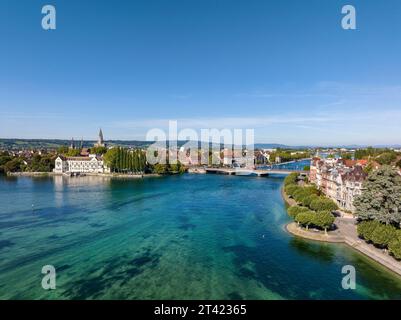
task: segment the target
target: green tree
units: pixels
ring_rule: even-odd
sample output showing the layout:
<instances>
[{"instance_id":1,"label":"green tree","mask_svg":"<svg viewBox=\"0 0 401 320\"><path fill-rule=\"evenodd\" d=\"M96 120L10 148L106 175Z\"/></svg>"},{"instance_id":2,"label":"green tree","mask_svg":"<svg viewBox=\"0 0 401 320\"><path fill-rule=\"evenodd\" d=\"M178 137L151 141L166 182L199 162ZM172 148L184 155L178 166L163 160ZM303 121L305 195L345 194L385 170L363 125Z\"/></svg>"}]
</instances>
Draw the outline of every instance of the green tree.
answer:
<instances>
[{"instance_id":1,"label":"green tree","mask_svg":"<svg viewBox=\"0 0 401 320\"><path fill-rule=\"evenodd\" d=\"M377 157L377 162L378 162L382 165L389 165L394 161L396 160L397 156L395 152L393 151L390 151L383 153Z\"/></svg>"},{"instance_id":2,"label":"green tree","mask_svg":"<svg viewBox=\"0 0 401 320\"><path fill-rule=\"evenodd\" d=\"M295 216L295 221L304 226L305 226L307 230L309 227L309 225L311 225L314 218L315 213L312 211L304 211L306 212L301 212Z\"/></svg>"},{"instance_id":3,"label":"green tree","mask_svg":"<svg viewBox=\"0 0 401 320\"><path fill-rule=\"evenodd\" d=\"M371 236L371 240L373 243L382 247L387 247L390 241L394 238L395 234L396 228L390 225L386 225L379 223L375 229L374 230Z\"/></svg>"},{"instance_id":4,"label":"green tree","mask_svg":"<svg viewBox=\"0 0 401 320\"><path fill-rule=\"evenodd\" d=\"M287 211L290 217L294 218L295 219L298 214L302 212L307 212L311 211L307 208L299 206L291 206L293 207L289 207Z\"/></svg>"},{"instance_id":5,"label":"green tree","mask_svg":"<svg viewBox=\"0 0 401 320\"><path fill-rule=\"evenodd\" d=\"M384 166L379 169L371 172L363 185L363 193L355 199L354 204L359 219L364 220L370 220L374 219L386 224L395 224L400 225L401 221L401 178L393 168L389 166Z\"/></svg>"},{"instance_id":6,"label":"green tree","mask_svg":"<svg viewBox=\"0 0 401 320\"><path fill-rule=\"evenodd\" d=\"M106 147L97 146L99 147L94 147L90 148L90 153L100 155L106 154L108 150Z\"/></svg>"},{"instance_id":7,"label":"green tree","mask_svg":"<svg viewBox=\"0 0 401 320\"><path fill-rule=\"evenodd\" d=\"M314 225L322 229L324 229L325 233L327 233L327 229L331 228L335 220L335 218L331 213L330 211L318 211L313 217L312 221L313 225Z\"/></svg>"},{"instance_id":8,"label":"green tree","mask_svg":"<svg viewBox=\"0 0 401 320\"><path fill-rule=\"evenodd\" d=\"M388 246L390 254L392 254L396 259L401 260L401 230L397 230L395 233L394 237L390 240Z\"/></svg>"},{"instance_id":9,"label":"green tree","mask_svg":"<svg viewBox=\"0 0 401 320\"><path fill-rule=\"evenodd\" d=\"M373 220L368 220L360 222L357 226L357 232L359 236L368 241L372 241L373 235L373 233L375 230L380 224L380 222Z\"/></svg>"}]
</instances>

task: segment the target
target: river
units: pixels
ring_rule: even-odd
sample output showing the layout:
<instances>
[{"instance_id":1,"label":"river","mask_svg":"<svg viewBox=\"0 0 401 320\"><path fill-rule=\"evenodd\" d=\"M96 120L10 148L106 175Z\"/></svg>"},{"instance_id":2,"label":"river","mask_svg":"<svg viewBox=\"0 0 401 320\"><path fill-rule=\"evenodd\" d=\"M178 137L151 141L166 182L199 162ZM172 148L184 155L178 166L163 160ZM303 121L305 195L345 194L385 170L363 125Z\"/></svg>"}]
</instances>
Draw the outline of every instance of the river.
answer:
<instances>
[{"instance_id":1,"label":"river","mask_svg":"<svg viewBox=\"0 0 401 320\"><path fill-rule=\"evenodd\" d=\"M0 176L0 299L401 299L401 280L377 264L344 245L312 242L292 237L283 228L289 220L280 192L283 181L281 176L264 178L217 175L186 175L128 180L93 177L66 178L62 177L37 178ZM41 286L42 277L41 270L44 265L53 265L56 270L56 290L45 291ZM341 285L343 275L341 271L346 264L356 267L356 290L344 290Z\"/></svg>"}]
</instances>

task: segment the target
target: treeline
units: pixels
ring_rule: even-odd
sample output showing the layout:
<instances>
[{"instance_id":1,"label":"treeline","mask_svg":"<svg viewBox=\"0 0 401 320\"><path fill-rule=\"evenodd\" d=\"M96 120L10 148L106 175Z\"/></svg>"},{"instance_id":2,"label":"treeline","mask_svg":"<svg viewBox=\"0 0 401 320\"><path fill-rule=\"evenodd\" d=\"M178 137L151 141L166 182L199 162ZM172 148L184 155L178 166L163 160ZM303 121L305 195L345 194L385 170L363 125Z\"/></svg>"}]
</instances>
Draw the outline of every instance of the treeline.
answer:
<instances>
[{"instance_id":1,"label":"treeline","mask_svg":"<svg viewBox=\"0 0 401 320\"><path fill-rule=\"evenodd\" d=\"M392 225L387 225L383 224L376 220L369 220L360 222L357 227L358 235L362 238L368 242L373 244L378 247L389 250L390 254L392 254L396 259L401 260L401 230L396 228Z\"/></svg>"},{"instance_id":2,"label":"treeline","mask_svg":"<svg viewBox=\"0 0 401 320\"><path fill-rule=\"evenodd\" d=\"M307 229L311 226L325 230L332 228L335 218L331 212L338 209L337 205L331 200L321 195L317 189L313 186L302 186L298 185L298 173L293 173L285 178L284 185L284 190L286 194L294 199L299 204L289 208L288 213L298 224L303 226Z\"/></svg>"},{"instance_id":3,"label":"treeline","mask_svg":"<svg viewBox=\"0 0 401 320\"><path fill-rule=\"evenodd\" d=\"M401 176L390 166L384 166L376 170L371 172L363 185L363 193L355 199L354 204L359 221L358 228L358 233L360 237L380 248L389 249L390 253L397 259L401 259Z\"/></svg>"},{"instance_id":4,"label":"treeline","mask_svg":"<svg viewBox=\"0 0 401 320\"><path fill-rule=\"evenodd\" d=\"M55 154L40 154L36 153L29 157L19 156L14 156L6 152L0 152L0 173L15 172L51 172L54 168Z\"/></svg>"},{"instance_id":5,"label":"treeline","mask_svg":"<svg viewBox=\"0 0 401 320\"><path fill-rule=\"evenodd\" d=\"M138 149L130 150L126 148L119 147L115 147L110 149L105 153L103 157L105 162L112 172L127 173L146 173L147 169L146 155L144 151Z\"/></svg>"},{"instance_id":6,"label":"treeline","mask_svg":"<svg viewBox=\"0 0 401 320\"><path fill-rule=\"evenodd\" d=\"M80 156L82 149L80 148L71 148L68 146L59 146L61 147L57 148L57 153L65 156L72 157L76 156ZM92 148L88 148L89 153L94 154L101 155L105 154L108 150L106 147L90 147Z\"/></svg>"},{"instance_id":7,"label":"treeline","mask_svg":"<svg viewBox=\"0 0 401 320\"><path fill-rule=\"evenodd\" d=\"M396 152L393 150L386 148L377 148L367 147L369 148L356 150L354 155L355 159L369 159L377 161L379 164L384 165L388 165L395 164L400 167L401 167L401 160L396 163L397 159L401 154Z\"/></svg>"},{"instance_id":8,"label":"treeline","mask_svg":"<svg viewBox=\"0 0 401 320\"><path fill-rule=\"evenodd\" d=\"M276 158L280 156L281 162L286 162L295 160L299 160L311 157L311 153L307 151L299 152L295 153L295 151L293 150L279 150L279 149L270 154L270 162L275 162Z\"/></svg>"}]
</instances>

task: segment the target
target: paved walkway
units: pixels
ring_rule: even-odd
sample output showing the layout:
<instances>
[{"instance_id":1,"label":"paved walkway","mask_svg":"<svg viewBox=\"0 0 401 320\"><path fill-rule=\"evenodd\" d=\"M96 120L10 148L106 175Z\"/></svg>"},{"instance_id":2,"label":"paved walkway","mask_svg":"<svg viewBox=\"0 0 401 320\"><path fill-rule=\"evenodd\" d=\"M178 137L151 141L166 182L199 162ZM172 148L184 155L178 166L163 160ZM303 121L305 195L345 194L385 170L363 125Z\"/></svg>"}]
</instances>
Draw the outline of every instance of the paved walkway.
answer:
<instances>
[{"instance_id":1,"label":"paved walkway","mask_svg":"<svg viewBox=\"0 0 401 320\"><path fill-rule=\"evenodd\" d=\"M337 230L331 231L326 235L322 232L316 232L298 227L294 221L286 226L287 231L297 236L312 240L328 242L343 242L367 256L401 276L401 262L396 260L385 251L377 248L373 245L367 243L358 237L356 224L356 220L352 215L341 212L341 217L336 217L334 224L337 226ZM297 201L287 196L282 188L282 196L289 206L295 206Z\"/></svg>"},{"instance_id":2,"label":"paved walkway","mask_svg":"<svg viewBox=\"0 0 401 320\"><path fill-rule=\"evenodd\" d=\"M335 221L339 231L343 237L345 243L379 263L401 276L401 262L397 261L383 250L377 248L371 244L366 243L366 242L358 237L357 233L356 222L356 218L344 217L337 217Z\"/></svg>"}]
</instances>

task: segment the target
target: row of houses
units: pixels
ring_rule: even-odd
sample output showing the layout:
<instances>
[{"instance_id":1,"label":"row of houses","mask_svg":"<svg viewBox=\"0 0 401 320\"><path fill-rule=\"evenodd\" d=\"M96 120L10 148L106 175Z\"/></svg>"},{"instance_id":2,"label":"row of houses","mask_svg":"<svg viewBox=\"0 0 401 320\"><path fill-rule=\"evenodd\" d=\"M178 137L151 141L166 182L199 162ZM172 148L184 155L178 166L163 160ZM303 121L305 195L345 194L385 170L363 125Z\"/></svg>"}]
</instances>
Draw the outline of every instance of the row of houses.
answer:
<instances>
[{"instance_id":1,"label":"row of houses","mask_svg":"<svg viewBox=\"0 0 401 320\"><path fill-rule=\"evenodd\" d=\"M363 169L367 164L367 160L326 159L313 158L311 162L309 181L316 185L318 189L322 191L325 195L335 201L340 208L354 213L355 209L353 203L355 198L362 193L363 187L363 183L367 177L366 173Z\"/></svg>"}]
</instances>

